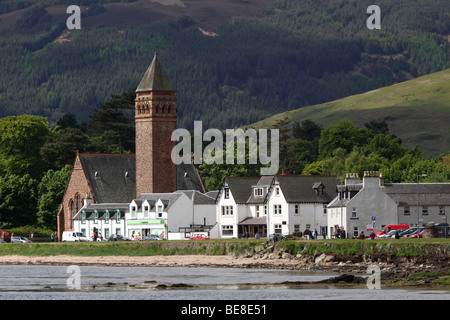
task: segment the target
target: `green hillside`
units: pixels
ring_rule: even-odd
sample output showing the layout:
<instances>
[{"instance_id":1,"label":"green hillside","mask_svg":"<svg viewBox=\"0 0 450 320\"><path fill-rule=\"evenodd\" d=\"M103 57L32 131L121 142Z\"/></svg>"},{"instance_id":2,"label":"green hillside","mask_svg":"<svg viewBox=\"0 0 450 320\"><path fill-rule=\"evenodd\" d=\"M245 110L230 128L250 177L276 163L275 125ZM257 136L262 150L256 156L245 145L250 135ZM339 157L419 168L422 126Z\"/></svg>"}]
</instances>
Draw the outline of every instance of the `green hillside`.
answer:
<instances>
[{"instance_id":1,"label":"green hillside","mask_svg":"<svg viewBox=\"0 0 450 320\"><path fill-rule=\"evenodd\" d=\"M417 143L423 150L436 155L448 152L450 148L450 68L443 71L434 73L411 80L375 90L326 103L306 107L278 114L250 126L257 128L265 128L273 126L278 120L288 117L292 122L310 119L325 126L334 124L340 120L347 118L359 126L374 119L378 120L383 119L389 124L390 131L401 138L405 146L414 147Z\"/></svg>"},{"instance_id":2,"label":"green hillside","mask_svg":"<svg viewBox=\"0 0 450 320\"><path fill-rule=\"evenodd\" d=\"M379 0L376 4L381 7L382 25L380 30L370 30L366 27L367 9L373 2L368 0L248 0L244 1L228 0L6 0L0 2L0 118L24 113L48 117L52 127L66 112L75 114L78 122L87 121L101 101L106 101L114 94L120 94L137 85L151 61L155 50L177 90L178 127L192 129L194 120L202 120L205 127L224 129L242 126L288 110L326 102L376 89L423 75L450 68L450 23L447 0ZM82 6L81 30L67 30L68 4Z\"/></svg>"}]
</instances>

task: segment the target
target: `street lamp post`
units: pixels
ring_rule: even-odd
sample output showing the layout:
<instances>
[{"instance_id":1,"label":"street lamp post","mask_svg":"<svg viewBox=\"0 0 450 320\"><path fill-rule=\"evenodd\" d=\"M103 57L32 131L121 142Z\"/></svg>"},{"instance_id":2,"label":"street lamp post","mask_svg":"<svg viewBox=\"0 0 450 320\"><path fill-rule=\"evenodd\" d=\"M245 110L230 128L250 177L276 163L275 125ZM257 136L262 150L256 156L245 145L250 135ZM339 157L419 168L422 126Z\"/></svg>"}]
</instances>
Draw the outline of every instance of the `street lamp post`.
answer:
<instances>
[{"instance_id":1,"label":"street lamp post","mask_svg":"<svg viewBox=\"0 0 450 320\"><path fill-rule=\"evenodd\" d=\"M420 219L419 206L419 177L425 177L428 175L426 174L421 174L416 176L417 180L417 212L418 218L417 222L418 234L417 238L419 238L419 223Z\"/></svg>"}]
</instances>

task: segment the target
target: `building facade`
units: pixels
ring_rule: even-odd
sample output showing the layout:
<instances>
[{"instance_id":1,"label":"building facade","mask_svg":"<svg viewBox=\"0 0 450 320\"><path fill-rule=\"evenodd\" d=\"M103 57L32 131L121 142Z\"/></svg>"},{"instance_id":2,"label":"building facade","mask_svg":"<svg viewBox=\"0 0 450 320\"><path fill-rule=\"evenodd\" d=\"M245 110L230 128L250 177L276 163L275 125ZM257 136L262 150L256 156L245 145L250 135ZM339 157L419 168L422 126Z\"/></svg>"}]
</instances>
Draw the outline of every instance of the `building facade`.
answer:
<instances>
[{"instance_id":1,"label":"building facade","mask_svg":"<svg viewBox=\"0 0 450 320\"><path fill-rule=\"evenodd\" d=\"M328 224L329 234L334 236L337 227L346 232L346 238L356 238L362 231L367 235L372 230L376 233L389 224L407 224L411 226L425 226L428 222L447 223L446 213L450 207L450 183L384 183L384 177L376 171L365 171L362 183L356 174L347 174L345 184L337 186L338 194L328 206Z\"/></svg>"}]
</instances>

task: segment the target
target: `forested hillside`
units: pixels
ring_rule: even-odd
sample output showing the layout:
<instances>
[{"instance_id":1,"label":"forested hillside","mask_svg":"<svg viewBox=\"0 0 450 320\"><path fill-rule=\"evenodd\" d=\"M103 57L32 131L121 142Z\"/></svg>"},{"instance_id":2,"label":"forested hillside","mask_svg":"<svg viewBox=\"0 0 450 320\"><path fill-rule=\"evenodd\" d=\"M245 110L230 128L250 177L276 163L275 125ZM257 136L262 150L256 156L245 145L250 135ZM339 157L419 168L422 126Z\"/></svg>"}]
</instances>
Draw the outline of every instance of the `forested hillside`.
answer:
<instances>
[{"instance_id":1,"label":"forested hillside","mask_svg":"<svg viewBox=\"0 0 450 320\"><path fill-rule=\"evenodd\" d=\"M187 15L170 20L136 24L125 28L101 21L110 8L107 3L120 1L83 0L79 1L49 0L23 1L2 1L0 5L0 25L17 12L16 21L8 28L0 28L0 117L25 113L46 116L53 126L64 113L75 113L79 122L89 120L89 115L113 94L120 94L137 85L152 59L155 50L177 90L179 127L192 128L194 120L202 120L205 127L228 128L252 123L277 113L305 106L329 101L370 90L450 67L448 36L450 32L448 0L389 1L385 0L376 1L381 9L381 30L368 30L366 9L373 2L356 0L280 0L272 7L265 9L262 17L256 18L237 17L217 30L216 34L206 35L199 30L200 22ZM95 16L96 26L83 26L81 30L68 32L64 19L54 14L56 6L69 3L83 6L83 17ZM142 1L124 1L138 4Z\"/></svg>"}]
</instances>

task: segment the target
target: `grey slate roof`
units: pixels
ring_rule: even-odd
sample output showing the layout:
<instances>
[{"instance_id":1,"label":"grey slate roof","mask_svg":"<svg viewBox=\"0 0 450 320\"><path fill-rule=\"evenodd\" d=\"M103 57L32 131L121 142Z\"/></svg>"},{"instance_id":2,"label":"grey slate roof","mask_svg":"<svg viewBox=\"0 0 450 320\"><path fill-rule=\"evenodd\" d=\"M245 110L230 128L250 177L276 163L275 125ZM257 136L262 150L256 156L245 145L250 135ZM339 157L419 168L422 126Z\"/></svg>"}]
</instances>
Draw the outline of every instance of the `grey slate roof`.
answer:
<instances>
[{"instance_id":1,"label":"grey slate roof","mask_svg":"<svg viewBox=\"0 0 450 320\"><path fill-rule=\"evenodd\" d=\"M337 196L336 187L339 183L339 182L336 176L327 176L305 175L279 175L275 177L275 183L278 183L287 202L293 203L297 202L312 203L329 203ZM318 187L323 184L323 194L315 190L314 187Z\"/></svg>"},{"instance_id":2,"label":"grey slate roof","mask_svg":"<svg viewBox=\"0 0 450 320\"><path fill-rule=\"evenodd\" d=\"M422 205L450 205L450 183L420 183L417 187L417 183L394 183L390 184L386 183L381 189L395 201L400 205L417 205L417 191L419 191L419 203Z\"/></svg>"},{"instance_id":3,"label":"grey slate roof","mask_svg":"<svg viewBox=\"0 0 450 320\"><path fill-rule=\"evenodd\" d=\"M80 154L80 158L84 171L92 190L92 195L97 203L124 203L129 202L135 198L136 180L136 172L135 157L132 155L116 155L94 154Z\"/></svg>"},{"instance_id":4,"label":"grey slate roof","mask_svg":"<svg viewBox=\"0 0 450 320\"><path fill-rule=\"evenodd\" d=\"M79 156L85 173L92 190L92 195L96 203L128 203L136 198L136 164L134 155L102 154L80 154ZM197 190L204 193L202 180L193 164L181 164L176 166L177 178L177 189L188 190Z\"/></svg>"},{"instance_id":5,"label":"grey slate roof","mask_svg":"<svg viewBox=\"0 0 450 320\"><path fill-rule=\"evenodd\" d=\"M109 219L116 219L116 210L120 210L120 217L122 220L125 216L125 211L128 209L129 205L128 203L104 203L100 204L91 204L86 207L81 209L73 218L75 220L81 220L81 214L83 210L86 214L86 219L91 221L94 217L93 214L95 209L97 210L99 219L103 219L105 211L108 210L110 215Z\"/></svg>"},{"instance_id":6,"label":"grey slate roof","mask_svg":"<svg viewBox=\"0 0 450 320\"><path fill-rule=\"evenodd\" d=\"M255 197L254 192L251 192L249 197L247 201L248 204L262 204L266 202L266 197L267 199L268 192L262 196L256 196ZM262 176L259 180L257 184L251 187L265 187L269 190L270 187L274 179L274 176Z\"/></svg>"},{"instance_id":7,"label":"grey slate roof","mask_svg":"<svg viewBox=\"0 0 450 320\"><path fill-rule=\"evenodd\" d=\"M147 194L142 194L134 201L137 202L140 200L141 205L145 199L146 200L150 203L152 208L150 208L150 210L154 207L155 203L159 200L164 204L164 209L169 209L176 201L180 196L181 198L181 194L177 193L151 193Z\"/></svg>"},{"instance_id":8,"label":"grey slate roof","mask_svg":"<svg viewBox=\"0 0 450 320\"><path fill-rule=\"evenodd\" d=\"M136 92L151 91L175 91L175 89L169 78L163 68L161 64L157 58L156 53L154 58L138 86Z\"/></svg>"},{"instance_id":9,"label":"grey slate roof","mask_svg":"<svg viewBox=\"0 0 450 320\"><path fill-rule=\"evenodd\" d=\"M261 177L225 177L225 183L227 184L234 199L237 204L246 204L249 197L252 192L252 186L257 184L260 178Z\"/></svg>"},{"instance_id":10,"label":"grey slate roof","mask_svg":"<svg viewBox=\"0 0 450 320\"><path fill-rule=\"evenodd\" d=\"M212 197L206 194L204 194L196 190L177 190L176 193L183 193L185 194L192 200L194 205L208 205L210 204L214 205L216 197Z\"/></svg>"}]
</instances>

